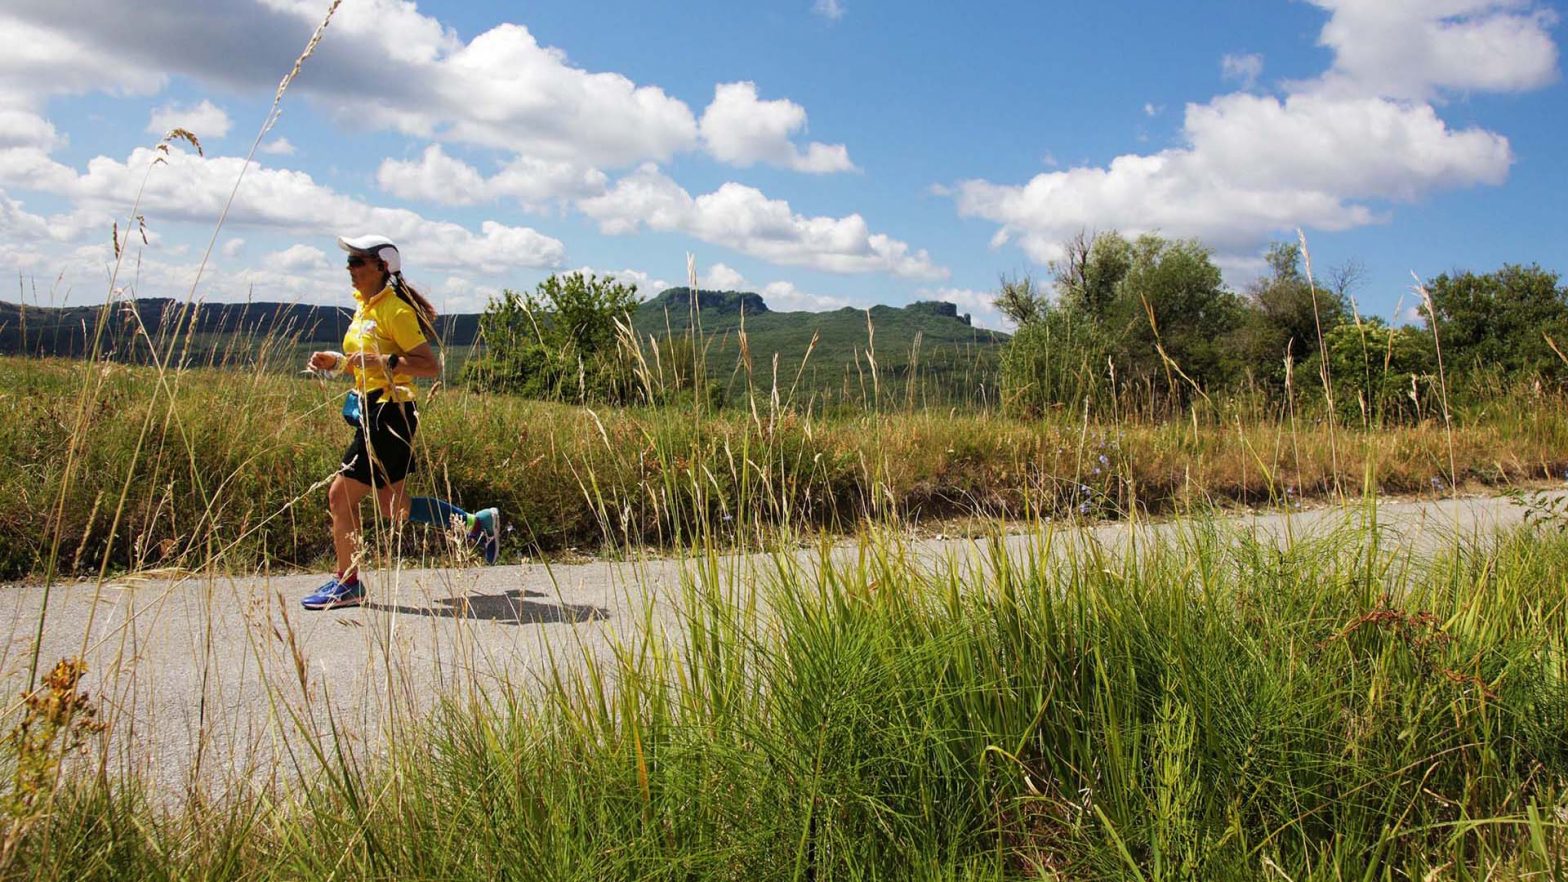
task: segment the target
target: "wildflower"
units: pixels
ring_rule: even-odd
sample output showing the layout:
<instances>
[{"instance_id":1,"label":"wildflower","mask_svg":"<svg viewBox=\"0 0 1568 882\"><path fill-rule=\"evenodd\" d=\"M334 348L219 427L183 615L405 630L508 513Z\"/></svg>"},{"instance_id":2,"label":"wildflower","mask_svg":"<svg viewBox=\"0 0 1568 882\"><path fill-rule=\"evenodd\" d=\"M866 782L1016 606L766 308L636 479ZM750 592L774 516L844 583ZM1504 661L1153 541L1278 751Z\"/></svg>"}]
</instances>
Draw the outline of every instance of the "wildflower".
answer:
<instances>
[{"instance_id":1,"label":"wildflower","mask_svg":"<svg viewBox=\"0 0 1568 882\"><path fill-rule=\"evenodd\" d=\"M1084 501L1079 505L1078 510L1080 514L1087 514L1091 507L1089 501Z\"/></svg>"},{"instance_id":2,"label":"wildflower","mask_svg":"<svg viewBox=\"0 0 1568 882\"><path fill-rule=\"evenodd\" d=\"M1440 476L1434 476L1429 480L1434 491L1442 491L1446 485Z\"/></svg>"},{"instance_id":3,"label":"wildflower","mask_svg":"<svg viewBox=\"0 0 1568 882\"><path fill-rule=\"evenodd\" d=\"M1097 476L1101 474L1101 468L1097 466L1092 471L1091 475Z\"/></svg>"},{"instance_id":4,"label":"wildflower","mask_svg":"<svg viewBox=\"0 0 1568 882\"><path fill-rule=\"evenodd\" d=\"M1090 494L1091 490L1089 486L1085 484L1079 484L1080 494L1086 496Z\"/></svg>"},{"instance_id":5,"label":"wildflower","mask_svg":"<svg viewBox=\"0 0 1568 882\"><path fill-rule=\"evenodd\" d=\"M1107 466L1109 463L1108 455L1102 454L1097 458L1102 466Z\"/></svg>"}]
</instances>

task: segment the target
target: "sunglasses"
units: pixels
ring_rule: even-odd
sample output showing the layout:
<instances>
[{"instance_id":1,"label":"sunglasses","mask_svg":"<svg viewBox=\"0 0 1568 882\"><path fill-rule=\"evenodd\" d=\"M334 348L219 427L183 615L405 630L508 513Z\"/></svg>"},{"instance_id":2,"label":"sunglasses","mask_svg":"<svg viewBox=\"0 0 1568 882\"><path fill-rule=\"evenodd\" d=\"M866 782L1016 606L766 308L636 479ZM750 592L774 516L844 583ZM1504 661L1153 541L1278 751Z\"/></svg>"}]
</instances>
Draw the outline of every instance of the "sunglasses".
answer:
<instances>
[{"instance_id":1,"label":"sunglasses","mask_svg":"<svg viewBox=\"0 0 1568 882\"><path fill-rule=\"evenodd\" d=\"M369 262L367 258L356 256L351 256L347 258L347 266L350 268L358 268L365 265Z\"/></svg>"}]
</instances>

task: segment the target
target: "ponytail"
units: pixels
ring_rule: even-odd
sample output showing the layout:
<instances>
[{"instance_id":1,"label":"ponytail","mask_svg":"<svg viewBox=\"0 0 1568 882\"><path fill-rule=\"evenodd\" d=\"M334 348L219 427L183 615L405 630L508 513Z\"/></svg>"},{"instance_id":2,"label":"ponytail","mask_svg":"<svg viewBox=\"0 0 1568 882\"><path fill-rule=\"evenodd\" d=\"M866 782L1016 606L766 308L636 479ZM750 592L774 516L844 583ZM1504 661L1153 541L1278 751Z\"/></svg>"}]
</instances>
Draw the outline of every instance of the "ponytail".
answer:
<instances>
[{"instance_id":1,"label":"ponytail","mask_svg":"<svg viewBox=\"0 0 1568 882\"><path fill-rule=\"evenodd\" d=\"M396 295L412 308L422 331L434 347L441 343L435 327L437 314L433 304L406 281L399 270L390 274L390 282Z\"/></svg>"}]
</instances>

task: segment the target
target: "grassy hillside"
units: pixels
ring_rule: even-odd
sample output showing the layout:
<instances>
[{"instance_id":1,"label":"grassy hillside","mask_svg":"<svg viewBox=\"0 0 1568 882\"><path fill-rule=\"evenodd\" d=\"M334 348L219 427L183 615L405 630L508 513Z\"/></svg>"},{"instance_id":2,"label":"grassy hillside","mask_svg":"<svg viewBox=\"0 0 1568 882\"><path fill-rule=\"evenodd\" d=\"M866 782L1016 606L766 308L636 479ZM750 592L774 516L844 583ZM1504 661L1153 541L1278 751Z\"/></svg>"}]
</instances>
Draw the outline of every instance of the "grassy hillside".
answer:
<instances>
[{"instance_id":1,"label":"grassy hillside","mask_svg":"<svg viewBox=\"0 0 1568 882\"><path fill-rule=\"evenodd\" d=\"M339 345L353 312L345 306L322 306L265 302L201 304L192 307L182 302L163 298L148 298L118 303L111 306L39 307L0 302L0 353L42 356L79 357L97 346L99 353L112 353L124 360L144 361L152 351L181 355L191 363L231 363L248 361L274 351L293 348L307 350ZM441 315L437 324L442 339L461 346L471 345L477 334L478 315Z\"/></svg>"},{"instance_id":2,"label":"grassy hillside","mask_svg":"<svg viewBox=\"0 0 1568 882\"><path fill-rule=\"evenodd\" d=\"M827 405L938 406L987 404L993 392L997 356L1008 335L974 327L951 303L926 302L900 307L846 308L829 312L774 312L754 293L699 291L700 316L692 310L688 289L673 287L641 305L632 321L641 338L685 337L700 324L710 376L726 388L728 401L743 400L748 389L745 355L749 355L752 389L771 390L776 356L781 394L798 384L797 396ZM50 308L0 303L0 353L79 358L95 348L119 361L148 362L155 351L161 360L194 365L259 367L288 373L312 350L339 345L351 314L347 307L272 303L205 304L193 309L169 299L141 299L112 306ZM479 336L478 314L442 315L438 322L450 376L457 376Z\"/></svg>"},{"instance_id":3,"label":"grassy hillside","mask_svg":"<svg viewBox=\"0 0 1568 882\"><path fill-rule=\"evenodd\" d=\"M670 288L641 306L633 323L641 335L684 336L697 322L706 341L709 372L728 388L732 397L745 395L748 353L753 387L765 390L773 385L775 356L780 388L787 391L800 375L797 397L816 396L827 403L864 404L879 398L883 403L939 406L986 403L993 385L998 356L1009 335L976 327L949 302L917 302L904 307L874 306L869 311L847 307L828 312L773 312L760 297L752 293L699 291L700 312L692 310L689 288ZM745 352L741 344L741 331L745 332Z\"/></svg>"}]
</instances>

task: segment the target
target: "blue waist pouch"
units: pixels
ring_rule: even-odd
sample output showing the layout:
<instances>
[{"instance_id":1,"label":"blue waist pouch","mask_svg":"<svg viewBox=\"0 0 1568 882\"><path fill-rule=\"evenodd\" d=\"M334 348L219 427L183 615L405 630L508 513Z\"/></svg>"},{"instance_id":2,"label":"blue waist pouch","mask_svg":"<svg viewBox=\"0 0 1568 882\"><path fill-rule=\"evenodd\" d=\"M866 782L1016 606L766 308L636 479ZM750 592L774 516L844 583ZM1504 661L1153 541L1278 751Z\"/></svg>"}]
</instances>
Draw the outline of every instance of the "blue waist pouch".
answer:
<instances>
[{"instance_id":1,"label":"blue waist pouch","mask_svg":"<svg viewBox=\"0 0 1568 882\"><path fill-rule=\"evenodd\" d=\"M362 406L361 397L357 390L352 390L347 393L341 412L343 418L349 426L358 428L361 423Z\"/></svg>"}]
</instances>

